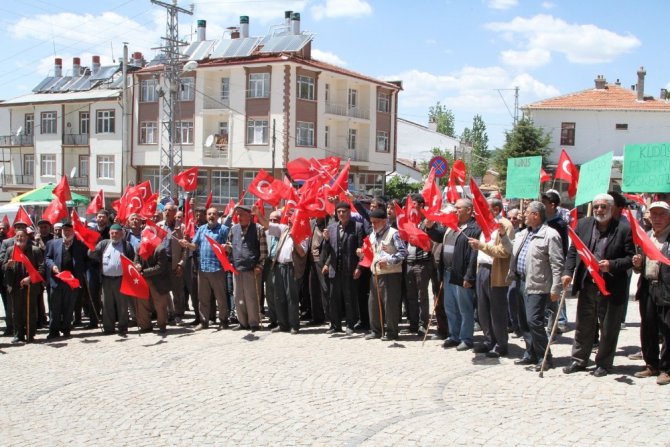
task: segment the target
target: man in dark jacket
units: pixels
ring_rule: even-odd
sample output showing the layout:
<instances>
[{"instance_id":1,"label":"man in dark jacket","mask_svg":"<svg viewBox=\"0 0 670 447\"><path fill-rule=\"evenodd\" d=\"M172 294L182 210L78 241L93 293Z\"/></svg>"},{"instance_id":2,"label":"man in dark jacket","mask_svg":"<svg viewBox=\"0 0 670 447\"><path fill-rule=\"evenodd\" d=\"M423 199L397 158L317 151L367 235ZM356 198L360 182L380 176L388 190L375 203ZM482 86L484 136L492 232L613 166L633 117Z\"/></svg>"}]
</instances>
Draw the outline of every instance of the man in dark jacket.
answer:
<instances>
[{"instance_id":1,"label":"man in dark jacket","mask_svg":"<svg viewBox=\"0 0 670 447\"><path fill-rule=\"evenodd\" d=\"M473 205L470 199L459 199L455 205L457 212L460 231L457 232L450 228L436 227L432 221L426 221L426 231L433 241L443 243L440 269L443 273L444 304L448 319L449 337L444 341L443 348L456 347L460 352L473 348L474 318L474 287L476 280L476 273L477 251L472 249L468 243L469 238L479 239L481 230L473 217Z\"/></svg>"},{"instance_id":2,"label":"man in dark jacket","mask_svg":"<svg viewBox=\"0 0 670 447\"><path fill-rule=\"evenodd\" d=\"M85 245L75 237L73 227L70 222L65 222L62 227L63 238L53 239L47 243L45 259L46 264L47 284L51 291L49 297L49 307L50 319L48 339L52 339L62 335L68 338L70 334L75 302L85 286L85 281L87 258L87 250ZM70 272L80 283L80 287L74 289L55 276L62 272Z\"/></svg>"},{"instance_id":3,"label":"man in dark jacket","mask_svg":"<svg viewBox=\"0 0 670 447\"><path fill-rule=\"evenodd\" d=\"M151 312L152 307L156 310L157 322L160 334L165 336L166 332L169 294L171 285L170 278L171 271L166 249L164 245L160 244L146 261L136 254L135 261L136 267L141 273L146 280L150 293L150 300L135 299L137 321L140 332L152 332Z\"/></svg>"},{"instance_id":4,"label":"man in dark jacket","mask_svg":"<svg viewBox=\"0 0 670 447\"><path fill-rule=\"evenodd\" d=\"M562 280L563 286L567 288L574 276L573 293L579 293L576 320L576 327L572 353L573 362L562 370L567 374L586 369L591 352L597 323L600 323L601 335L600 342L595 360L597 367L593 373L597 377L606 376L612 367L622 319L628 299L627 276L626 271L632 267L632 258L635 253L630 226L612 217L613 198L607 194L598 194L593 201L593 216L580 219L576 229L576 233L599 262L600 273L604 279L609 296L602 296L585 265L581 260L574 245L569 248Z\"/></svg>"}]
</instances>

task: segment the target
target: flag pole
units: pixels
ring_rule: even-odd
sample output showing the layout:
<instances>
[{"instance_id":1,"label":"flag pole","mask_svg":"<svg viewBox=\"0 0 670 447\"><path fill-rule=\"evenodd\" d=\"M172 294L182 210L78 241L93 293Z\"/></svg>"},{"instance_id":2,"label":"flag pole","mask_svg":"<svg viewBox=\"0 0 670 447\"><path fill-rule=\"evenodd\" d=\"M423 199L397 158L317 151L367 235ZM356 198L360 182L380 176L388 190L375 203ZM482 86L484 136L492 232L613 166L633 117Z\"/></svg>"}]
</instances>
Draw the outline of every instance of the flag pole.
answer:
<instances>
[{"instance_id":1,"label":"flag pole","mask_svg":"<svg viewBox=\"0 0 670 447\"><path fill-rule=\"evenodd\" d=\"M26 296L26 341L27 343L30 339L30 320L29 322L30 316L30 282L27 287Z\"/></svg>"},{"instance_id":2,"label":"flag pole","mask_svg":"<svg viewBox=\"0 0 670 447\"><path fill-rule=\"evenodd\" d=\"M567 287L562 292L560 301L558 307L558 309L554 316L554 321L552 327L551 334L549 338L542 362L539 374L539 378L543 378L544 369L552 341L556 333L559 319L558 314L563 305L564 305L567 293Z\"/></svg>"},{"instance_id":3,"label":"flag pole","mask_svg":"<svg viewBox=\"0 0 670 447\"><path fill-rule=\"evenodd\" d=\"M432 320L435 316L437 307L440 302L440 299L442 295L442 291L444 283L444 279L442 279L437 296L436 296L432 312L428 321L427 326L425 329L425 331L422 343L422 347L424 346L426 339L430 329L430 327Z\"/></svg>"}]
</instances>

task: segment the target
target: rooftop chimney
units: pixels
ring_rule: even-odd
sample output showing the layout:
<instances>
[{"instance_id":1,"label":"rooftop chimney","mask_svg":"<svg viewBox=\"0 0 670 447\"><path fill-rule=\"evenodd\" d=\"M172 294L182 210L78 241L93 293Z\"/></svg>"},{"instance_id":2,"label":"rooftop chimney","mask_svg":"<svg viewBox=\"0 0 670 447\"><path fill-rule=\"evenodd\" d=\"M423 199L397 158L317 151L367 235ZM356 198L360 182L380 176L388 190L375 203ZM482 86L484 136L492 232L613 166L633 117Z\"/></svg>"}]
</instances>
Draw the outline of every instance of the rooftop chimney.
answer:
<instances>
[{"instance_id":1,"label":"rooftop chimney","mask_svg":"<svg viewBox=\"0 0 670 447\"><path fill-rule=\"evenodd\" d=\"M668 95L668 93L667 89L663 88L661 88L660 93L659 99L663 101L667 100L668 98L667 93Z\"/></svg>"},{"instance_id":2,"label":"rooftop chimney","mask_svg":"<svg viewBox=\"0 0 670 447\"><path fill-rule=\"evenodd\" d=\"M73 58L72 69L72 76L75 77L79 76L81 68L80 63L80 59L79 57L75 57Z\"/></svg>"},{"instance_id":3,"label":"rooftop chimney","mask_svg":"<svg viewBox=\"0 0 670 447\"><path fill-rule=\"evenodd\" d=\"M200 41L205 41L206 39L206 20L198 20L197 23L197 40Z\"/></svg>"},{"instance_id":4,"label":"rooftop chimney","mask_svg":"<svg viewBox=\"0 0 670 447\"><path fill-rule=\"evenodd\" d=\"M94 75L99 71L101 66L100 61L100 56L98 55L93 55L92 58L92 74Z\"/></svg>"},{"instance_id":5,"label":"rooftop chimney","mask_svg":"<svg viewBox=\"0 0 670 447\"><path fill-rule=\"evenodd\" d=\"M285 24L288 30L289 30L290 32L292 11L285 11Z\"/></svg>"},{"instance_id":6,"label":"rooftop chimney","mask_svg":"<svg viewBox=\"0 0 670 447\"><path fill-rule=\"evenodd\" d=\"M62 77L62 59L60 58L55 58L54 65L54 76L57 77Z\"/></svg>"},{"instance_id":7,"label":"rooftop chimney","mask_svg":"<svg viewBox=\"0 0 670 447\"><path fill-rule=\"evenodd\" d=\"M143 65L143 54L140 52L134 52L132 55L131 64L138 67L142 67Z\"/></svg>"},{"instance_id":8,"label":"rooftop chimney","mask_svg":"<svg viewBox=\"0 0 670 447\"><path fill-rule=\"evenodd\" d=\"M637 86L636 91L637 89L637 100L639 101L643 101L644 99L644 80L646 73L643 66L641 66L639 70L637 72L638 79Z\"/></svg>"},{"instance_id":9,"label":"rooftop chimney","mask_svg":"<svg viewBox=\"0 0 670 447\"><path fill-rule=\"evenodd\" d=\"M596 79L595 80L595 88L598 89L605 89L607 85L607 82L603 75L597 75Z\"/></svg>"},{"instance_id":10,"label":"rooftop chimney","mask_svg":"<svg viewBox=\"0 0 670 447\"><path fill-rule=\"evenodd\" d=\"M297 13L297 12L292 14L291 19L291 33L295 35L301 34L300 33L300 13Z\"/></svg>"},{"instance_id":11,"label":"rooftop chimney","mask_svg":"<svg viewBox=\"0 0 670 447\"><path fill-rule=\"evenodd\" d=\"M615 84L615 85L620 86L621 84L620 79L617 78Z\"/></svg>"},{"instance_id":12,"label":"rooftop chimney","mask_svg":"<svg viewBox=\"0 0 670 447\"><path fill-rule=\"evenodd\" d=\"M249 16L240 16L240 37L243 38L248 38L249 36Z\"/></svg>"}]
</instances>

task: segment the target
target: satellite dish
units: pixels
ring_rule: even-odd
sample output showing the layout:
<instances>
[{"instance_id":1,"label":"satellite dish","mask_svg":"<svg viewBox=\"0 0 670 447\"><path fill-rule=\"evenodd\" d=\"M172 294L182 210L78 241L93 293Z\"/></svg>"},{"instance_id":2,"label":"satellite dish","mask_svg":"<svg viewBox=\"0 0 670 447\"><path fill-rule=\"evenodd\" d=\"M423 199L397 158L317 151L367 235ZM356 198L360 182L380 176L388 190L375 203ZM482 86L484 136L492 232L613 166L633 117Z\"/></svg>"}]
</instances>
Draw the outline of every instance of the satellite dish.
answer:
<instances>
[{"instance_id":1,"label":"satellite dish","mask_svg":"<svg viewBox=\"0 0 670 447\"><path fill-rule=\"evenodd\" d=\"M206 138L205 143L205 147L210 148L214 143L215 139L215 135L210 135Z\"/></svg>"},{"instance_id":2,"label":"satellite dish","mask_svg":"<svg viewBox=\"0 0 670 447\"><path fill-rule=\"evenodd\" d=\"M194 70L198 67L198 63L195 61L193 60L188 62L184 65L183 70L185 72L189 72Z\"/></svg>"},{"instance_id":3,"label":"satellite dish","mask_svg":"<svg viewBox=\"0 0 670 447\"><path fill-rule=\"evenodd\" d=\"M23 133L23 126L21 126L17 129L16 134L16 136L21 136Z\"/></svg>"},{"instance_id":4,"label":"satellite dish","mask_svg":"<svg viewBox=\"0 0 670 447\"><path fill-rule=\"evenodd\" d=\"M72 178L76 175L77 167L75 167L77 166L73 167L70 173L70 178Z\"/></svg>"},{"instance_id":5,"label":"satellite dish","mask_svg":"<svg viewBox=\"0 0 670 447\"><path fill-rule=\"evenodd\" d=\"M5 166L3 165L4 166L0 166L0 174L1 176L4 172Z\"/></svg>"}]
</instances>

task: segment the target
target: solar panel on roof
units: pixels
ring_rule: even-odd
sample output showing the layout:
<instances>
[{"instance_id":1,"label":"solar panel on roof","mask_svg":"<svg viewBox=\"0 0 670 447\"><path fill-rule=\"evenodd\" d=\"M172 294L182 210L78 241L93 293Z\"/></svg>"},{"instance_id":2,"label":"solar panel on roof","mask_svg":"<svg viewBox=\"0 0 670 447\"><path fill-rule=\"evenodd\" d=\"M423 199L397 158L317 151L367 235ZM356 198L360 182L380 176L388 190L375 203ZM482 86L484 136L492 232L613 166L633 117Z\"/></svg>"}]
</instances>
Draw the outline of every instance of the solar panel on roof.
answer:
<instances>
[{"instance_id":1,"label":"solar panel on roof","mask_svg":"<svg viewBox=\"0 0 670 447\"><path fill-rule=\"evenodd\" d=\"M58 78L51 76L47 77L40 82L37 86L32 89L33 90L31 91L36 93L42 91L45 87L46 86L50 84L56 79Z\"/></svg>"},{"instance_id":2,"label":"solar panel on roof","mask_svg":"<svg viewBox=\"0 0 670 447\"><path fill-rule=\"evenodd\" d=\"M188 60L201 60L206 58L209 56L211 48L213 47L214 41L203 41L198 43L200 44L188 55Z\"/></svg>"},{"instance_id":3,"label":"solar panel on roof","mask_svg":"<svg viewBox=\"0 0 670 447\"><path fill-rule=\"evenodd\" d=\"M119 66L113 65L115 66L105 66L101 67L97 73L91 75L90 80L94 81L95 80L106 80L113 76L116 72L120 70Z\"/></svg>"},{"instance_id":4,"label":"solar panel on roof","mask_svg":"<svg viewBox=\"0 0 670 447\"><path fill-rule=\"evenodd\" d=\"M301 50L314 36L310 34L302 34L298 35L280 35L267 40L263 46L259 51L262 53L295 52Z\"/></svg>"},{"instance_id":5,"label":"solar panel on roof","mask_svg":"<svg viewBox=\"0 0 670 447\"><path fill-rule=\"evenodd\" d=\"M84 75L67 86L70 91L82 91L89 90L92 86L89 75Z\"/></svg>"},{"instance_id":6,"label":"solar panel on roof","mask_svg":"<svg viewBox=\"0 0 670 447\"><path fill-rule=\"evenodd\" d=\"M56 92L60 91L61 88L67 84L72 80L72 77L68 76L64 76L66 77L57 78L57 81L50 85L48 87L45 91L52 92Z\"/></svg>"},{"instance_id":7,"label":"solar panel on roof","mask_svg":"<svg viewBox=\"0 0 670 447\"><path fill-rule=\"evenodd\" d=\"M261 39L258 37L248 37L250 38L228 39L222 39L215 45L210 55L211 58L221 58L244 57L249 56L257 46Z\"/></svg>"},{"instance_id":8,"label":"solar panel on roof","mask_svg":"<svg viewBox=\"0 0 670 447\"><path fill-rule=\"evenodd\" d=\"M223 57L223 55L233 41L232 39L222 39L215 44L212 50L211 54L211 58L218 58Z\"/></svg>"}]
</instances>

